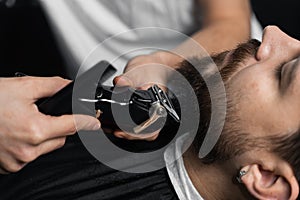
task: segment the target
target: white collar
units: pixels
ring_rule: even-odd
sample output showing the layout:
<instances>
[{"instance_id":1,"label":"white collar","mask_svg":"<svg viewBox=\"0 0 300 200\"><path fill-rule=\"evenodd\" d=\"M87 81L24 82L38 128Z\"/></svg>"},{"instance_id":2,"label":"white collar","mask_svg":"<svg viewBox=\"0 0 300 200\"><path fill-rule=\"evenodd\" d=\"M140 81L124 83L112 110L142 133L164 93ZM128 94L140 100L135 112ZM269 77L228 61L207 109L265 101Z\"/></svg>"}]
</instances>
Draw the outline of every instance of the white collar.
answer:
<instances>
[{"instance_id":1,"label":"white collar","mask_svg":"<svg viewBox=\"0 0 300 200\"><path fill-rule=\"evenodd\" d=\"M180 200L203 200L203 199L194 186L191 181L185 168L182 156L182 150L186 141L188 140L190 135L189 133L185 133L176 140L175 145L174 143L170 145L167 149L164 154L164 159L166 163L166 167L172 184Z\"/></svg>"}]
</instances>

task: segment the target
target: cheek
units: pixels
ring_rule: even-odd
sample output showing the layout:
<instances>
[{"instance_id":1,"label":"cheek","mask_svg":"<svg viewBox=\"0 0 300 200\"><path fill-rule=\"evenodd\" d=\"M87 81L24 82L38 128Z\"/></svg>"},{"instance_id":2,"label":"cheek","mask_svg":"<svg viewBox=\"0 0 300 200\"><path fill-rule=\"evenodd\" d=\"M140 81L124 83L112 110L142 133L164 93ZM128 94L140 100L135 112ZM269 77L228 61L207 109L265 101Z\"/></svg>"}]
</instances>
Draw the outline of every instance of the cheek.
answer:
<instances>
[{"instance_id":1,"label":"cheek","mask_svg":"<svg viewBox=\"0 0 300 200\"><path fill-rule=\"evenodd\" d=\"M240 90L239 93L240 97L237 101L233 103L233 110L238 120L240 129L246 132L256 136L265 136L270 135L275 133L292 132L296 131L299 124L298 120L296 123L295 119L300 119L295 115L294 108L290 104L286 104L274 98L274 95L267 93L267 87L260 84L254 82L252 83L249 82L249 85Z\"/></svg>"},{"instance_id":2,"label":"cheek","mask_svg":"<svg viewBox=\"0 0 300 200\"><path fill-rule=\"evenodd\" d=\"M249 74L249 75L236 79L231 82L231 93L233 104L233 109L237 116L241 127L242 125L243 130L247 130L252 133L272 132L276 130L277 124L282 123L282 121L278 114L279 109L275 109L277 105L276 104L276 92L270 88L270 79L260 76L260 74Z\"/></svg>"},{"instance_id":3,"label":"cheek","mask_svg":"<svg viewBox=\"0 0 300 200\"><path fill-rule=\"evenodd\" d=\"M240 76L235 79L232 79L232 80L229 85L228 88L230 88L230 92L234 98L238 96L237 100L241 103L243 103L249 106L254 107L258 109L263 108L266 106L264 105L269 105L274 102L274 100L276 97L277 93L274 88L269 87L271 86L272 80L266 76L260 75L262 74L258 72L256 73L247 73L247 71L241 73Z\"/></svg>"},{"instance_id":4,"label":"cheek","mask_svg":"<svg viewBox=\"0 0 300 200\"><path fill-rule=\"evenodd\" d=\"M298 97L294 96L295 97L289 97L284 99L283 103L282 103L284 108L282 109L280 114L283 121L288 121L291 127L296 127L294 128L298 129L300 125L300 108L299 95Z\"/></svg>"}]
</instances>

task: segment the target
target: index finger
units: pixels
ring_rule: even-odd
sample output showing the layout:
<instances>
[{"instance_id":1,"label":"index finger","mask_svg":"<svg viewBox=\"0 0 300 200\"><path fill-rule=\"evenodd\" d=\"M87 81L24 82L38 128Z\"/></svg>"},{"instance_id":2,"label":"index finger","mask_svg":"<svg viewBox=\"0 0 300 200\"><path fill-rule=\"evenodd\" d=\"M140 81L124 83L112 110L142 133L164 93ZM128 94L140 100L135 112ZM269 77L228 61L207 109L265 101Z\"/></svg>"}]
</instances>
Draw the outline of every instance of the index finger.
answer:
<instances>
[{"instance_id":1,"label":"index finger","mask_svg":"<svg viewBox=\"0 0 300 200\"><path fill-rule=\"evenodd\" d=\"M75 133L80 130L96 130L100 129L101 126L99 120L94 117L86 115L63 115L58 117L52 116L46 116L43 120L44 127L43 130L44 139L46 140L54 138L67 136Z\"/></svg>"},{"instance_id":2,"label":"index finger","mask_svg":"<svg viewBox=\"0 0 300 200\"><path fill-rule=\"evenodd\" d=\"M30 93L30 98L36 100L44 97L48 97L53 95L63 88L64 87L72 81L65 79L64 79L60 77L22 77L25 90L29 95Z\"/></svg>"}]
</instances>

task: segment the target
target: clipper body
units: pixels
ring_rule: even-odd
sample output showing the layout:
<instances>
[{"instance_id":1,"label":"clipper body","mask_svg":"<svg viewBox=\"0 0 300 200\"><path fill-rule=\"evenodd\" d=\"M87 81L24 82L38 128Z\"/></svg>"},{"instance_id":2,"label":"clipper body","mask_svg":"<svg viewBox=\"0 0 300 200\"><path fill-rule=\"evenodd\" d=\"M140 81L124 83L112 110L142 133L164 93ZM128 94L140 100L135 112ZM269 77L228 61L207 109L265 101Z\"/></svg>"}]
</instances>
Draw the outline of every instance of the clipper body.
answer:
<instances>
[{"instance_id":1,"label":"clipper body","mask_svg":"<svg viewBox=\"0 0 300 200\"><path fill-rule=\"evenodd\" d=\"M129 87L112 87L103 85L104 81L116 71L109 63L102 61L76 79L76 84L71 83L53 96L37 103L40 111L46 114L54 115L71 114L72 113L72 105L84 108L83 110L89 110L89 114L94 113L101 123L102 128L118 129L135 134L139 134L150 133L161 129L171 124L178 123L180 122L180 118L173 105L176 99L172 98L160 88L156 85L154 85L147 90L139 90ZM95 76L99 76L101 78L95 78ZM78 113L82 115L87 113Z\"/></svg>"}]
</instances>

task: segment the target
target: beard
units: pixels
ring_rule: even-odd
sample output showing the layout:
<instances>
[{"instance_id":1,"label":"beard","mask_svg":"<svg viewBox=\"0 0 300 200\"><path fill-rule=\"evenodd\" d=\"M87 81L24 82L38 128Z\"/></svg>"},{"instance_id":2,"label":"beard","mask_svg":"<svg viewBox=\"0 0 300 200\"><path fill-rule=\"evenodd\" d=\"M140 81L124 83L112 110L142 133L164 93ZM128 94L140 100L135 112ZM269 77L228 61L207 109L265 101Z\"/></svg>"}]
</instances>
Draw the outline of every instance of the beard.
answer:
<instances>
[{"instance_id":1,"label":"beard","mask_svg":"<svg viewBox=\"0 0 300 200\"><path fill-rule=\"evenodd\" d=\"M238 99L238 95L232 94L230 93L230 89L227 84L231 77L241 69L241 62L250 57L255 57L261 42L255 40L251 40L246 43L241 44L235 49L231 51L227 51L211 56L213 57L198 58L194 58L187 61L183 61L177 71L183 75L192 87L197 97L198 103L200 110L200 120L196 136L193 142L197 155L198 154L210 125L210 122L212 115L219 116L218 109L217 109L215 114L210 111L212 110L211 103L214 97L215 102L222 101L220 97L225 96L227 97L226 108L225 124L222 131L221 135L218 139L217 143L207 156L201 159L203 163L211 163L217 161L225 161L244 152L257 146L258 141L257 138L252 138L249 133L244 133L236 126L237 120L234 114L234 106ZM215 81L220 79L215 79L216 75L221 75L222 80L227 94L210 94L205 80ZM215 64L219 70L212 72L209 68L211 64ZM213 85L220 85L212 81ZM191 106L190 102L187 106ZM216 91L222 91L217 89Z\"/></svg>"}]
</instances>

